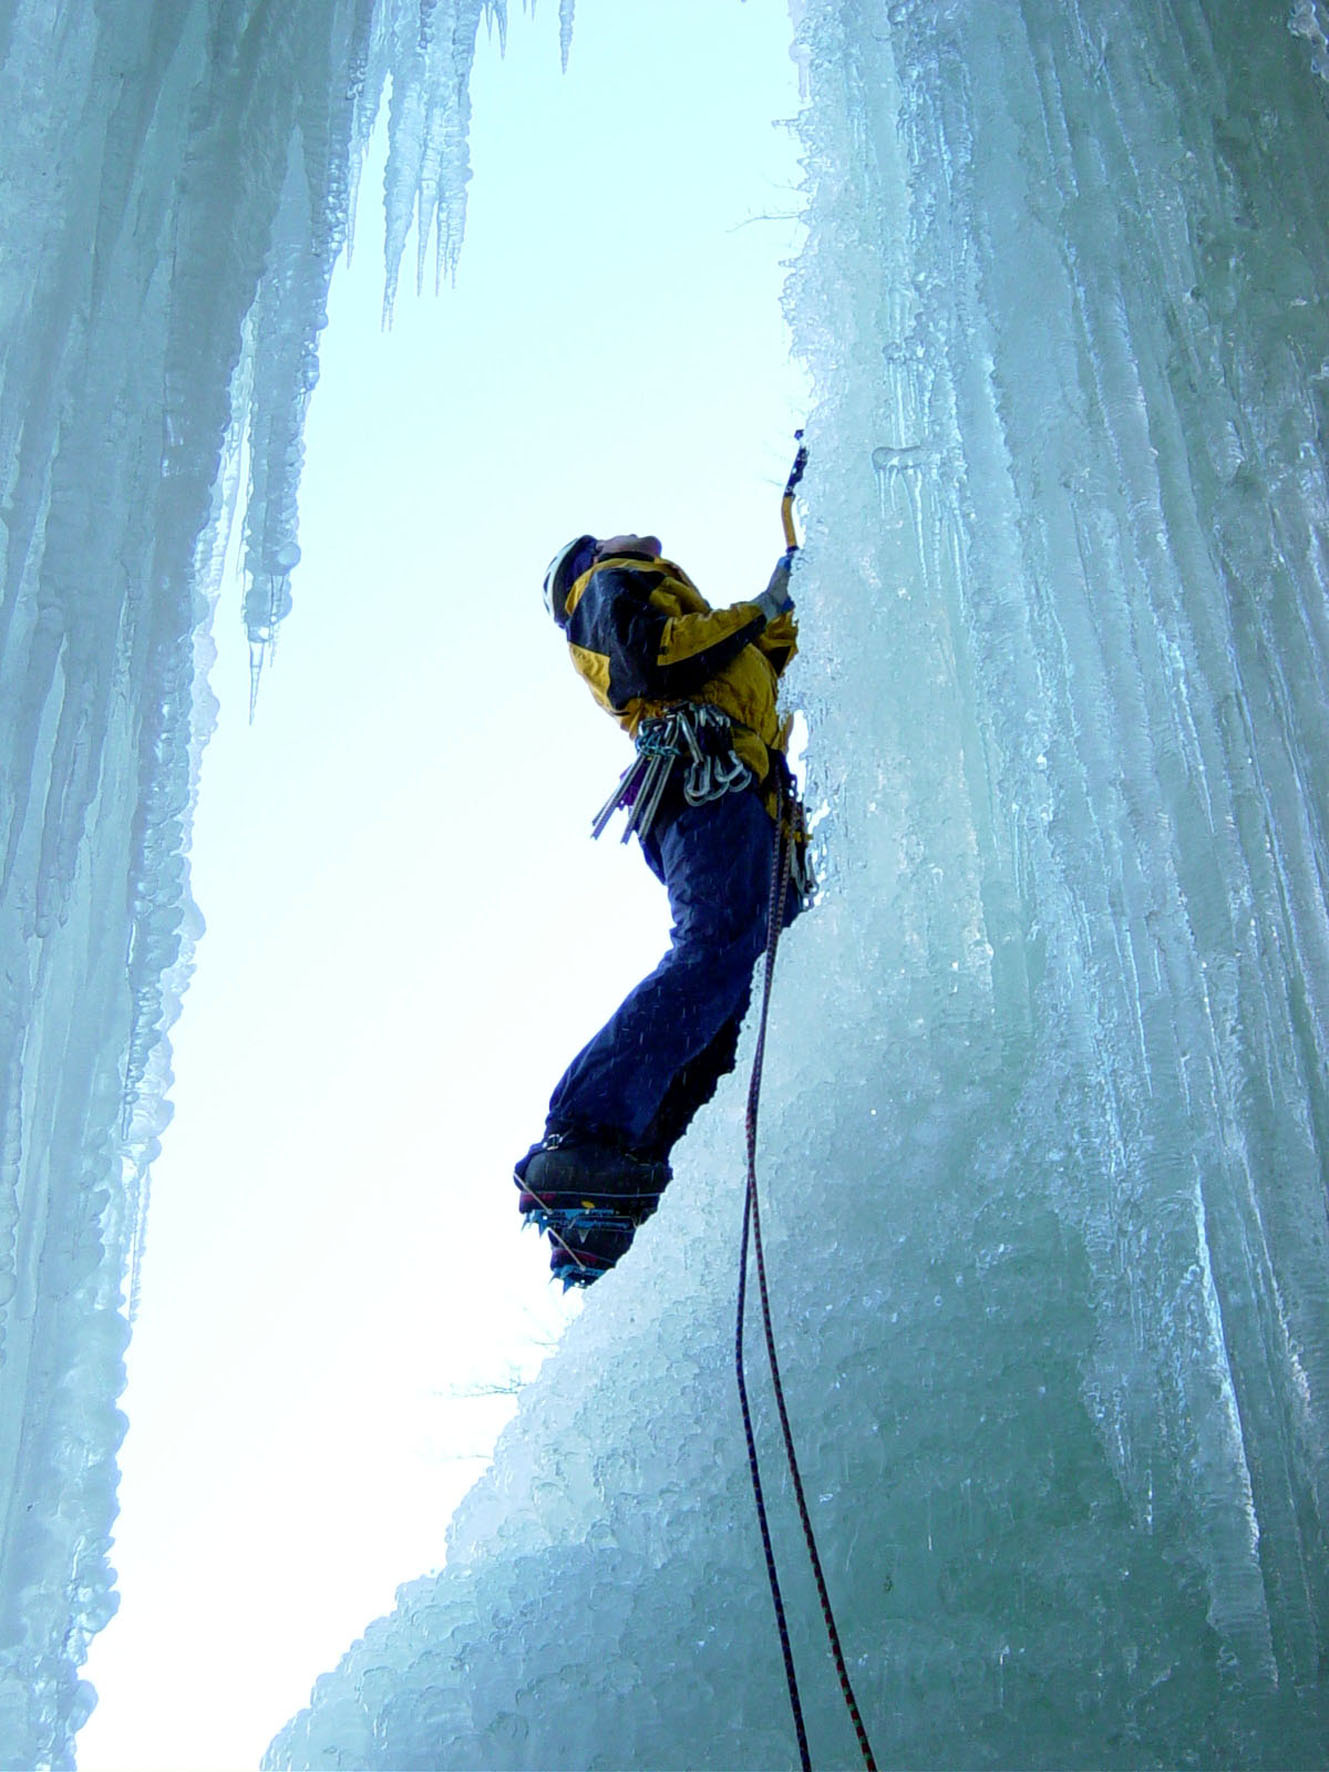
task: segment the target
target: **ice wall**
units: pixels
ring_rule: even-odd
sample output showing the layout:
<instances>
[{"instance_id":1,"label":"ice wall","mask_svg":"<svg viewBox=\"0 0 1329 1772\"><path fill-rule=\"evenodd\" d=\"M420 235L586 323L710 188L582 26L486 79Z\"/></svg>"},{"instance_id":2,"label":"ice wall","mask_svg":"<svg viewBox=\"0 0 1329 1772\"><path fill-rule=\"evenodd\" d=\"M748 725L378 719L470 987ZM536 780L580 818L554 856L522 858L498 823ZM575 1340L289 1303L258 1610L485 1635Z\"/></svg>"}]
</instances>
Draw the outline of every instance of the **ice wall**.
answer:
<instances>
[{"instance_id":1,"label":"ice wall","mask_svg":"<svg viewBox=\"0 0 1329 1772\"><path fill-rule=\"evenodd\" d=\"M479 22L505 22L501 0L109 0L95 6L2 0L0 11L0 973L0 1757L6 1766L70 1763L72 1737L90 1702L76 1675L88 1640L115 1608L107 1551L113 1515L129 1281L142 1232L148 1167L170 1110L168 1030L187 980L199 919L189 899L185 852L198 760L214 714L205 682L209 621L243 436L248 438L247 617L256 668L290 602L302 431L331 269L346 236L360 154L389 74L395 115L386 195L393 222L390 277L415 211L423 253L435 242L444 271L460 240L466 177L466 83Z\"/></svg>"},{"instance_id":2,"label":"ice wall","mask_svg":"<svg viewBox=\"0 0 1329 1772\"><path fill-rule=\"evenodd\" d=\"M796 577L805 641L796 687L812 719L814 797L827 805L824 903L787 938L768 1055L763 1159L772 1275L792 1413L853 1679L883 1765L1312 1767L1329 1739L1326 1227L1329 701L1324 437L1329 356L1324 39L1317 9L1280 0L795 0L808 86L809 244L791 279L791 318L819 389L807 490L810 540ZM271 1747L270 1767L771 1767L795 1762L729 1367L741 1179L741 1074L682 1149L675 1186L627 1261L597 1287L452 1526L444 1572L409 1584ZM785 1495L776 1490L777 1528L816 1763L855 1765Z\"/></svg>"}]
</instances>

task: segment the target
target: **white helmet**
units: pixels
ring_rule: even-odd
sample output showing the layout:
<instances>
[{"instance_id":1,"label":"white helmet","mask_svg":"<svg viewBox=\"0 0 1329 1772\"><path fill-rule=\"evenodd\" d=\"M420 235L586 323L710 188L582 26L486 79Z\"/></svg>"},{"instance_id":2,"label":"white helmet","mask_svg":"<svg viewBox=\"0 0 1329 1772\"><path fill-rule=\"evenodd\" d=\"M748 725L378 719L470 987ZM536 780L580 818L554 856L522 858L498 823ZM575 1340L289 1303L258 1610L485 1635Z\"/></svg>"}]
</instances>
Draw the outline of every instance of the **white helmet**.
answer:
<instances>
[{"instance_id":1,"label":"white helmet","mask_svg":"<svg viewBox=\"0 0 1329 1772\"><path fill-rule=\"evenodd\" d=\"M588 533L578 536L564 546L550 562L543 581L543 592L546 609L560 626L564 624L566 598L573 584L590 565L598 540Z\"/></svg>"}]
</instances>

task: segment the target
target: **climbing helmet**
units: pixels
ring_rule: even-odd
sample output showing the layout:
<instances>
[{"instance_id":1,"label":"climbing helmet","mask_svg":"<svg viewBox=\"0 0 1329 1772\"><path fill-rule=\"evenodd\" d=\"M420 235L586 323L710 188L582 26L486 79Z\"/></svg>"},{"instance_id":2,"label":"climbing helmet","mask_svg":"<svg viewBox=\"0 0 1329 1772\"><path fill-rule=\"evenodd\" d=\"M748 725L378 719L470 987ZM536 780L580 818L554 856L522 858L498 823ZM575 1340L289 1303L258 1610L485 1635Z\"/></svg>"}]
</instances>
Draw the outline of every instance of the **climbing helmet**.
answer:
<instances>
[{"instance_id":1,"label":"climbing helmet","mask_svg":"<svg viewBox=\"0 0 1329 1772\"><path fill-rule=\"evenodd\" d=\"M566 599L571 587L591 563L598 540L590 534L581 534L565 545L551 560L543 581L544 600L546 608L560 626L564 624Z\"/></svg>"}]
</instances>

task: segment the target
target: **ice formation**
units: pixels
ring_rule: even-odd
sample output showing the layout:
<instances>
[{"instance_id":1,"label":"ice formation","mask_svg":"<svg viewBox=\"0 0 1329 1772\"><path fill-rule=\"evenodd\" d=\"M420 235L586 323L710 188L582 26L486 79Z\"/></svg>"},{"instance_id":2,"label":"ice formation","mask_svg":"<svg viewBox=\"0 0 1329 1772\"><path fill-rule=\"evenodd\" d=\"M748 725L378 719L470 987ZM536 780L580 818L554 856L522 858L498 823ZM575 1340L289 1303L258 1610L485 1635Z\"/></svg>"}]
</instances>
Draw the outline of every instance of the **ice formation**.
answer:
<instances>
[{"instance_id":1,"label":"ice formation","mask_svg":"<svg viewBox=\"0 0 1329 1772\"><path fill-rule=\"evenodd\" d=\"M816 375L798 693L811 718L813 798L824 804L825 896L782 953L767 1068L763 1169L772 1274L793 1419L855 1686L885 1765L1312 1767L1329 1739L1327 1082L1329 692L1325 38L1320 7L1286 0L794 0L798 50L806 65L809 241L789 290L798 346ZM276 1767L773 1767L795 1760L729 1372L741 1167L741 1073L682 1150L675 1186L623 1266L599 1284L451 1527L444 1572L409 1583L270 1748ZM855 1765L787 1501L776 1492L777 1530L816 1760Z\"/></svg>"},{"instance_id":2,"label":"ice formation","mask_svg":"<svg viewBox=\"0 0 1329 1772\"><path fill-rule=\"evenodd\" d=\"M248 438L247 619L256 670L289 603L303 426L331 269L345 239L361 152L389 74L395 115L386 193L398 255L413 212L445 271L460 239L466 178L466 83L478 25L505 22L502 0L113 0L94 6L7 0L0 8L0 543L4 585L0 617L0 1274L0 1757L6 1765L66 1764L91 1697L76 1674L88 1640L115 1608L106 1550L114 1509L129 1279L142 1231L146 1174L169 1109L169 1028L188 977L198 918L189 899L185 853L198 757L214 712L201 675L226 514L234 502L241 438Z\"/></svg>"},{"instance_id":3,"label":"ice formation","mask_svg":"<svg viewBox=\"0 0 1329 1772\"><path fill-rule=\"evenodd\" d=\"M808 88L809 244L791 282L791 318L817 383L799 673L824 836L825 899L781 955L762 1158L770 1254L792 1411L855 1685L882 1760L898 1764L1314 1766L1329 1735L1329 1560L1325 1541L1327 1301L1326 556L1326 15L1318 0L892 0L793 0ZM197 760L212 714L201 680L219 540L248 435L247 616L257 664L288 604L302 426L330 269L348 228L358 154L390 71L389 295L412 215L421 223L419 276L457 250L465 184L465 73L486 0L210 0L76 7L0 4L0 421L4 586L0 638L0 1078L4 1082L0 1204L0 1744L6 1764L67 1763L90 1697L77 1678L84 1645L109 1614L119 1385L146 1170L168 1112L169 1029L197 935L184 857ZM685 1146L668 1200L537 1383L451 1531L445 1572L410 1584L272 1747L272 1766L772 1766L794 1757L728 1369L742 1133L739 1079ZM854 1763L789 1511L776 1484L777 1531L816 1758Z\"/></svg>"}]
</instances>

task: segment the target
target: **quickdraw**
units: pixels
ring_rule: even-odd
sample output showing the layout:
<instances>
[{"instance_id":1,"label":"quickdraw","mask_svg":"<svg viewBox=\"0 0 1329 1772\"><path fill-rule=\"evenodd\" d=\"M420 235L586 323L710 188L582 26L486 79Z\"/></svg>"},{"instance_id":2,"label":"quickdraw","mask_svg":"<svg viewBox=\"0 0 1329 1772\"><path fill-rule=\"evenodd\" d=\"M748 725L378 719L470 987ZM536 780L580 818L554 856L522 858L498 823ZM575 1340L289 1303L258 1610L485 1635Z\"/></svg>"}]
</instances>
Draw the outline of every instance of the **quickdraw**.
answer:
<instances>
[{"instance_id":1,"label":"quickdraw","mask_svg":"<svg viewBox=\"0 0 1329 1772\"><path fill-rule=\"evenodd\" d=\"M752 781L752 773L734 751L731 721L721 711L706 703L677 711L684 717L679 720L680 735L687 746L689 759L684 781L684 796L690 805L704 804L746 787Z\"/></svg>"},{"instance_id":2,"label":"quickdraw","mask_svg":"<svg viewBox=\"0 0 1329 1772\"><path fill-rule=\"evenodd\" d=\"M689 805L701 805L746 787L753 779L751 770L734 752L732 722L721 710L705 703L682 703L661 716L642 721L636 739L637 755L592 823L592 837L598 839L619 807L629 808L622 839L626 843L635 832L644 839L655 821L667 786L679 764L684 765L683 792Z\"/></svg>"}]
</instances>

